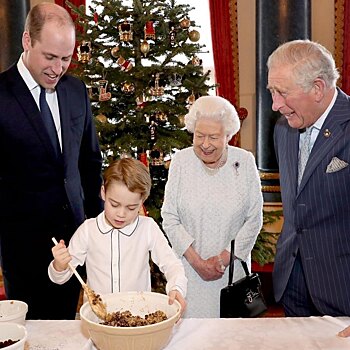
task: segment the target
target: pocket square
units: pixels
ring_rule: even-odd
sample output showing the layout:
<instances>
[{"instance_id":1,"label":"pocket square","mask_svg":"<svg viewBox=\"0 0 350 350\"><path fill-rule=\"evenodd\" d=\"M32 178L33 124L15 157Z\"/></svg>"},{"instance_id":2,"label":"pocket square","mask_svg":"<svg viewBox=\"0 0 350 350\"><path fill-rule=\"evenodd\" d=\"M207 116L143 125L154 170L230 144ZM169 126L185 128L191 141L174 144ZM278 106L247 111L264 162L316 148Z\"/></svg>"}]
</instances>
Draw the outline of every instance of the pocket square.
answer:
<instances>
[{"instance_id":1,"label":"pocket square","mask_svg":"<svg viewBox=\"0 0 350 350\"><path fill-rule=\"evenodd\" d=\"M341 170L345 168L350 164L336 157L333 157L331 161L328 165L326 171L326 173L333 173Z\"/></svg>"}]
</instances>

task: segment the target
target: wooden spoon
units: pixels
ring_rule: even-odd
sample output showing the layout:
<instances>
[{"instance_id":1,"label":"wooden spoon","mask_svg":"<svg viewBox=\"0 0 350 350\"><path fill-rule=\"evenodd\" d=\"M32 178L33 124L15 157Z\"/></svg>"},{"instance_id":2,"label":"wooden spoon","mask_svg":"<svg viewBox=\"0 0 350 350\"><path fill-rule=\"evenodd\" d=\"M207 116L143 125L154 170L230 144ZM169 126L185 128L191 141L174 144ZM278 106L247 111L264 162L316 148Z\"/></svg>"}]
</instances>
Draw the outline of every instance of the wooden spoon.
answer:
<instances>
[{"instance_id":1,"label":"wooden spoon","mask_svg":"<svg viewBox=\"0 0 350 350\"><path fill-rule=\"evenodd\" d=\"M105 303L103 303L102 299L99 294L96 294L83 280L79 274L73 266L69 263L68 264L68 265L71 270L80 282L87 297L91 308L96 315L102 320L106 320L108 314ZM53 237L52 240L56 246L58 244L57 240Z\"/></svg>"}]
</instances>

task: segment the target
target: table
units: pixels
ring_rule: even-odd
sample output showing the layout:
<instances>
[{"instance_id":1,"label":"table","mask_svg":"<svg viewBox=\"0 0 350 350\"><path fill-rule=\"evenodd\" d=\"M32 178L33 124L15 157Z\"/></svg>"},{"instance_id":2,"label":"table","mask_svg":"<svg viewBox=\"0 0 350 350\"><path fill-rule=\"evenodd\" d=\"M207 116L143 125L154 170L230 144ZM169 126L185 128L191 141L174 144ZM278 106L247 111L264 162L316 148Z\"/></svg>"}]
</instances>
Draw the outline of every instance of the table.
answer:
<instances>
[{"instance_id":1,"label":"table","mask_svg":"<svg viewBox=\"0 0 350 350\"><path fill-rule=\"evenodd\" d=\"M328 316L322 317L296 318L267 318L245 319L182 319L174 328L172 337L165 350L251 350L307 350L320 349L335 350L350 349L350 338L342 338L335 336L338 332L350 324L350 317L335 318ZM70 321L41 321L27 320L26 325L28 332L28 339L25 350L91 350L95 349L82 328L80 320Z\"/></svg>"}]
</instances>

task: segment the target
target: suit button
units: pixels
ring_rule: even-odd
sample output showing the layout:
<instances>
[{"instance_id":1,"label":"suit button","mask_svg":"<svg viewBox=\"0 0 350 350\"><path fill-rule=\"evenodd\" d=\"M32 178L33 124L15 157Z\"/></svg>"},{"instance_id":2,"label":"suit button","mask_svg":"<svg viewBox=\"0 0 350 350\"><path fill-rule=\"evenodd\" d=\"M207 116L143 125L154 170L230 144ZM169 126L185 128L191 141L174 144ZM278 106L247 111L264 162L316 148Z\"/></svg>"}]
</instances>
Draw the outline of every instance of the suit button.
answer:
<instances>
[{"instance_id":1,"label":"suit button","mask_svg":"<svg viewBox=\"0 0 350 350\"><path fill-rule=\"evenodd\" d=\"M64 182L64 184L67 184L67 179L65 177Z\"/></svg>"},{"instance_id":2,"label":"suit button","mask_svg":"<svg viewBox=\"0 0 350 350\"><path fill-rule=\"evenodd\" d=\"M65 211L69 209L69 208L68 204L64 204L62 207L63 210Z\"/></svg>"},{"instance_id":3,"label":"suit button","mask_svg":"<svg viewBox=\"0 0 350 350\"><path fill-rule=\"evenodd\" d=\"M302 229L300 228L299 227L296 231L297 234L301 234L302 233Z\"/></svg>"},{"instance_id":4,"label":"suit button","mask_svg":"<svg viewBox=\"0 0 350 350\"><path fill-rule=\"evenodd\" d=\"M294 257L298 256L297 255L297 252L293 252L292 255Z\"/></svg>"}]
</instances>

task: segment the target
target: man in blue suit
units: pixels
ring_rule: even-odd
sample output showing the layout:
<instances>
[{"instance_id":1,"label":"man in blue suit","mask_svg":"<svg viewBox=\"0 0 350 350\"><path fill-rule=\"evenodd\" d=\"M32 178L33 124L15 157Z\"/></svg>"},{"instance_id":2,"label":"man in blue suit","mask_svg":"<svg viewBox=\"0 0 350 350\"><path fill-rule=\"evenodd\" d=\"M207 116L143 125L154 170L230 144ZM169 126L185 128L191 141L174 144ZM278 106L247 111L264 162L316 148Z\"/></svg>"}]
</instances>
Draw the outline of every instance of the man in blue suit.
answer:
<instances>
[{"instance_id":1,"label":"man in blue suit","mask_svg":"<svg viewBox=\"0 0 350 350\"><path fill-rule=\"evenodd\" d=\"M27 319L71 319L75 317L80 288L79 283L72 279L71 283L63 286L56 285L49 281L47 267L51 260L52 235L68 242L77 227L88 217L95 217L102 209L102 201L99 194L102 179L101 174L102 160L86 87L81 81L65 74L71 61L75 45L75 30L73 21L67 11L61 7L50 3L42 3L32 8L28 15L22 40L23 52L18 62L0 75L0 241L2 265L6 294L9 299L21 299L29 304ZM39 97L42 90L46 99L54 121L54 140L50 139L48 130L45 126L40 110Z\"/></svg>"},{"instance_id":2,"label":"man in blue suit","mask_svg":"<svg viewBox=\"0 0 350 350\"><path fill-rule=\"evenodd\" d=\"M350 316L350 137L350 97L335 86L339 75L333 58L329 51L319 44L308 40L295 40L281 45L271 55L268 60L268 87L272 96L272 109L282 114L275 127L274 137L275 149L279 167L284 220L283 229L278 241L273 274L273 280L275 299L283 305L286 316L315 316L319 315ZM303 157L307 149L310 153L307 162ZM306 164L304 172L302 163Z\"/></svg>"}]
</instances>

